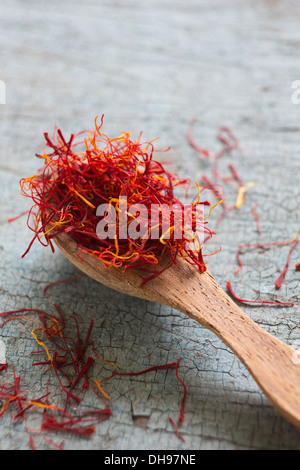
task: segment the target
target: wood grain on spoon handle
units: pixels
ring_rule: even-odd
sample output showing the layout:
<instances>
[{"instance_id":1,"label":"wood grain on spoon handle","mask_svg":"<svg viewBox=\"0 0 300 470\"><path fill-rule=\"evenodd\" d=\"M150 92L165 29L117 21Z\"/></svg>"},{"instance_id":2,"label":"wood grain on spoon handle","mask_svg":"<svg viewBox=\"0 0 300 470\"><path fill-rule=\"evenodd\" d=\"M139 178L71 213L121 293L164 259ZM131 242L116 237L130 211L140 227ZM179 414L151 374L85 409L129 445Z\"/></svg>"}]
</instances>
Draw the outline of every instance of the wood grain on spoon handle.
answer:
<instances>
[{"instance_id":1,"label":"wood grain on spoon handle","mask_svg":"<svg viewBox=\"0 0 300 470\"><path fill-rule=\"evenodd\" d=\"M218 284L209 272L201 274L197 269L183 260L176 265L166 270L159 276L141 288L141 283L150 273L130 270L124 275L121 270L114 268L105 269L101 262L87 254L81 253L82 263L78 256L78 248L71 238L63 234L56 239L57 245L67 258L90 277L107 286L124 293L164 304L182 312L216 334L237 356L244 363L273 405L286 419L296 426L300 428L300 366L293 363L293 349L264 330L248 317Z\"/></svg>"}]
</instances>

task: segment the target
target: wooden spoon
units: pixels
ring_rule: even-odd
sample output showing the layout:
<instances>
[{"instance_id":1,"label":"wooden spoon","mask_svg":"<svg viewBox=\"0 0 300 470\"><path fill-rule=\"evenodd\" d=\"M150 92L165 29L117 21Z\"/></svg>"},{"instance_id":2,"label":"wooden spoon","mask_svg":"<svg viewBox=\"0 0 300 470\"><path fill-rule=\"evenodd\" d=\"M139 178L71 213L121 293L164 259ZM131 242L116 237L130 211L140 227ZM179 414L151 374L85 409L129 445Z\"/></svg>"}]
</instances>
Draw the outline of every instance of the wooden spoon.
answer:
<instances>
[{"instance_id":1,"label":"wooden spoon","mask_svg":"<svg viewBox=\"0 0 300 470\"><path fill-rule=\"evenodd\" d=\"M82 271L95 280L111 288L120 292L166 305L182 312L216 334L238 357L245 365L275 408L289 421L300 429L300 365L295 364L293 357L297 352L292 348L265 331L249 318L223 290L209 272L201 274L197 268L192 266L184 260L166 270L158 277L141 287L141 281L150 274L142 271L130 270L125 274L117 268L106 269L101 261L87 254L81 253L82 263L79 258L77 245L69 235L60 234L55 240L58 247L69 260Z\"/></svg>"}]
</instances>

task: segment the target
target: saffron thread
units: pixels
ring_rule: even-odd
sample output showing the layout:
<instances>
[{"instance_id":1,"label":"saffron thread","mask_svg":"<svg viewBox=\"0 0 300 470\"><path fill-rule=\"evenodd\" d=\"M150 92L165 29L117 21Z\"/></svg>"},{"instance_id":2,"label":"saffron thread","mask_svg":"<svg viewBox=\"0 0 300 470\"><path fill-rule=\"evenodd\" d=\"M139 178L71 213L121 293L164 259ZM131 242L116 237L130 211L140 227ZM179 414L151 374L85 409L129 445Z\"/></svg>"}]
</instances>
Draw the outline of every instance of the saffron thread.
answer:
<instances>
[{"instance_id":1,"label":"saffron thread","mask_svg":"<svg viewBox=\"0 0 300 470\"><path fill-rule=\"evenodd\" d=\"M276 301L253 300L246 300L238 297L235 293L230 282L227 282L227 288L232 297L236 300L242 303L262 304L266 304L280 306L294 306L294 304L292 303L288 303Z\"/></svg>"}]
</instances>

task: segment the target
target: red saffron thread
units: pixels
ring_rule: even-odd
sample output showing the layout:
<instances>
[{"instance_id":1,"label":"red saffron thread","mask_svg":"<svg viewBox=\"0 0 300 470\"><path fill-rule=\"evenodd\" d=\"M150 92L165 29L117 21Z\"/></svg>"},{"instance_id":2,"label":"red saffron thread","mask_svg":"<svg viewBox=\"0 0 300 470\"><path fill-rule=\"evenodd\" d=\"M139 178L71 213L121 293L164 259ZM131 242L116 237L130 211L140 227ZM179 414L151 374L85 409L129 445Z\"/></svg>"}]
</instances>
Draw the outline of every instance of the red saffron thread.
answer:
<instances>
[{"instance_id":1,"label":"red saffron thread","mask_svg":"<svg viewBox=\"0 0 300 470\"><path fill-rule=\"evenodd\" d=\"M43 437L43 440L57 450L61 450L61 451L65 450L64 447L64 440L62 440L60 444L56 444L53 440L45 437Z\"/></svg>"},{"instance_id":2,"label":"red saffron thread","mask_svg":"<svg viewBox=\"0 0 300 470\"><path fill-rule=\"evenodd\" d=\"M204 189L208 189L212 191L215 195L216 197L221 199L223 196L224 192L224 188L222 185L213 183L207 176L203 175L201 178L201 182L205 185ZM233 206L228 207L226 203L226 201L222 202L223 212L216 222L216 225L219 225L229 211L235 210L235 205ZM212 237L213 232L207 236L205 240L206 241ZM217 188L220 187L220 190Z\"/></svg>"},{"instance_id":3,"label":"red saffron thread","mask_svg":"<svg viewBox=\"0 0 300 470\"><path fill-rule=\"evenodd\" d=\"M227 127L221 127L217 135L217 138L221 144L222 143L223 147L220 151L215 154L213 170L213 175L216 180L220 178L224 180L227 178L222 177L219 173L218 167L219 161L223 155L236 149L240 148L240 144L239 141L232 131ZM227 138L226 136L227 133Z\"/></svg>"},{"instance_id":4,"label":"red saffron thread","mask_svg":"<svg viewBox=\"0 0 300 470\"><path fill-rule=\"evenodd\" d=\"M154 366L142 371L133 373L126 373L114 372L113 376L139 376L153 371L162 370L170 368L174 368L177 367L178 363L174 362L174 363L157 366Z\"/></svg>"},{"instance_id":5,"label":"red saffron thread","mask_svg":"<svg viewBox=\"0 0 300 470\"><path fill-rule=\"evenodd\" d=\"M289 253L285 268L284 269L280 275L278 279L275 283L275 285L277 289L281 288L287 272L289 268L291 257L294 250L298 244L299 243L299 239L297 239L293 246L291 248L289 252Z\"/></svg>"},{"instance_id":6,"label":"red saffron thread","mask_svg":"<svg viewBox=\"0 0 300 470\"><path fill-rule=\"evenodd\" d=\"M81 276L79 273L77 276L69 279L63 280L55 281L49 284L44 288L43 292L45 296L50 297L50 296L47 292L47 290L53 286L65 283L69 283L77 280L81 278Z\"/></svg>"},{"instance_id":7,"label":"red saffron thread","mask_svg":"<svg viewBox=\"0 0 300 470\"><path fill-rule=\"evenodd\" d=\"M243 270L243 265L241 257L241 251L246 248L249 249L268 249L272 247L281 246L285 246L290 245L296 241L299 237L300 234L296 234L298 235L291 240L284 242L275 242L264 244L244 244L239 246L238 249L237 253L237 257L239 264L239 268L235 271L235 275L237 275L239 271Z\"/></svg>"},{"instance_id":8,"label":"red saffron thread","mask_svg":"<svg viewBox=\"0 0 300 470\"><path fill-rule=\"evenodd\" d=\"M232 297L236 300L243 303L263 304L267 304L279 306L294 306L294 304L292 303L285 303L277 301L270 301L256 300L258 301L252 300L247 300L239 298L234 292L232 286L230 282L227 282L227 288Z\"/></svg>"},{"instance_id":9,"label":"red saffron thread","mask_svg":"<svg viewBox=\"0 0 300 470\"><path fill-rule=\"evenodd\" d=\"M112 410L108 405L105 409L98 409L80 412L76 405L83 400L72 392L79 384L80 380L84 378L82 389L89 385L88 373L95 360L89 355L85 361L84 356L88 349L94 323L93 319L91 320L82 349L80 339L78 322L76 321L77 338L75 340L64 335L65 322L59 307L54 305L59 314L58 318L41 310L35 309L25 309L0 313L0 317L5 319L4 325L8 320L24 319L31 321L39 321L43 328L35 328L34 331L42 331L41 339L35 336L39 344L43 345L45 349L41 351L36 351L32 354L47 354L49 360L38 363L50 366L48 370L53 369L66 399L64 409L50 402L51 395L47 388L47 392L42 397L28 400L28 392L20 388L21 377L16 374L13 365L13 382L0 385L0 398L4 403L0 412L0 418L9 408L18 407L13 416L13 421L24 418L31 408L43 409L43 421L40 430L28 430L32 432L61 431L84 436L92 435L95 431L95 424L111 418ZM33 320L20 314L25 312L38 314L39 320ZM52 343L55 349L48 348L40 341L44 337ZM70 384L68 389L62 384L61 375L67 378ZM67 367L75 368L72 376L63 371ZM68 412L67 405L70 399L72 403L72 413ZM57 349L66 355L66 357L59 357ZM3 364L1 370L5 370L7 365ZM56 448L63 449L62 444ZM30 443L34 448L33 439ZM78 416L74 415L73 411L77 412ZM52 359L49 354L53 354ZM51 444L51 440L47 441Z\"/></svg>"},{"instance_id":10,"label":"red saffron thread","mask_svg":"<svg viewBox=\"0 0 300 470\"><path fill-rule=\"evenodd\" d=\"M193 131L194 125L197 121L197 119L195 118L193 119L192 119L187 131L187 139L192 148L205 157L210 157L210 153L209 151L202 148L196 143L193 137Z\"/></svg>"},{"instance_id":11,"label":"red saffron thread","mask_svg":"<svg viewBox=\"0 0 300 470\"><path fill-rule=\"evenodd\" d=\"M300 271L300 263L297 263L295 266L295 270L298 271Z\"/></svg>"},{"instance_id":12,"label":"red saffron thread","mask_svg":"<svg viewBox=\"0 0 300 470\"><path fill-rule=\"evenodd\" d=\"M179 418L179 422L181 423L183 422L185 418L184 413L185 402L187 393L187 388L185 384L179 376L178 373L179 366L181 361L181 358L179 358L179 359L176 366L176 376L178 380L182 385L184 389L184 392L181 404L181 406Z\"/></svg>"},{"instance_id":13,"label":"red saffron thread","mask_svg":"<svg viewBox=\"0 0 300 470\"><path fill-rule=\"evenodd\" d=\"M231 162L228 166L234 178L235 179L236 179L240 186L243 187L244 185L244 183L242 179L238 173L237 169L235 167Z\"/></svg>"},{"instance_id":14,"label":"red saffron thread","mask_svg":"<svg viewBox=\"0 0 300 470\"><path fill-rule=\"evenodd\" d=\"M122 268L124 272L129 269L136 268L155 267L162 256L169 256L171 261L170 266L176 263L176 257L182 257L203 272L208 269L203 261L201 243L192 251L187 247L194 239L194 234L182 227L182 211L188 209L175 195L175 188L180 187L188 188L190 180L180 178L174 173L165 170L163 164L153 159L154 151L153 141L142 143L141 135L137 141L131 141L129 133L124 133L112 140L100 131L103 124L103 115L99 126L95 119L95 131L89 131L83 141L76 142L77 135L72 135L67 141L59 129L55 129L53 141L45 132L46 144L49 150L37 156L45 160L45 164L39 174L21 180L21 194L31 199L34 204L30 211L27 224L34 235L23 257L29 252L33 243L38 240L43 246L50 246L54 252L53 239L61 233L68 233L77 243L79 254L85 253L99 259L107 268L112 267ZM106 239L100 239L97 235L97 228L101 219L97 214L97 207L105 203L111 212L115 211L115 220L114 227L121 228L123 215L128 215L127 208L143 204L143 214L133 216L124 223L130 228L130 224L137 221L140 228L138 239L118 237L109 233ZM199 222L199 206L211 204L207 201L200 201L200 191L198 191L198 199L188 207L194 225L198 222L197 231L203 230L205 235L212 234L205 223ZM177 206L181 217L174 216L171 225L169 215L163 207ZM153 205L159 206L159 214L153 223L150 212ZM169 233L163 233L164 221L168 215ZM122 207L119 197L127 197L127 207ZM150 237L154 226L158 228L159 236ZM77 153L76 146L84 144L83 151ZM109 232L112 224L105 224ZM179 229L183 237L176 236ZM156 275L152 273L151 280Z\"/></svg>"},{"instance_id":15,"label":"red saffron thread","mask_svg":"<svg viewBox=\"0 0 300 470\"><path fill-rule=\"evenodd\" d=\"M29 443L31 450L37 451L35 450L37 450L34 442L32 436L30 436L29 439Z\"/></svg>"},{"instance_id":16,"label":"red saffron thread","mask_svg":"<svg viewBox=\"0 0 300 470\"><path fill-rule=\"evenodd\" d=\"M176 424L172 418L170 417L169 416L169 420L173 426L178 437L182 442L186 443L185 439L184 439L179 430Z\"/></svg>"},{"instance_id":17,"label":"red saffron thread","mask_svg":"<svg viewBox=\"0 0 300 470\"><path fill-rule=\"evenodd\" d=\"M82 377L86 375L87 372L94 363L95 361L92 357L88 356L87 360L82 367L76 379L72 385L69 391L70 392L74 389Z\"/></svg>"}]
</instances>

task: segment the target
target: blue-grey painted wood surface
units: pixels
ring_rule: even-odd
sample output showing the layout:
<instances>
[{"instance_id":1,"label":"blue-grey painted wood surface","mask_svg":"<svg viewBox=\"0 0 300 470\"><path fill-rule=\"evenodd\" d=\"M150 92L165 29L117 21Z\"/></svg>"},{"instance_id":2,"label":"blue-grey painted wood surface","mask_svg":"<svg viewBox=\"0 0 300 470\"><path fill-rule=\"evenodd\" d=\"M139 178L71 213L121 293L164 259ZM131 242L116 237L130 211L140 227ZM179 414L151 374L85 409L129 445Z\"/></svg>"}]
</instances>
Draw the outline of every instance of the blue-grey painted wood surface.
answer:
<instances>
[{"instance_id":1,"label":"blue-grey painted wood surface","mask_svg":"<svg viewBox=\"0 0 300 470\"><path fill-rule=\"evenodd\" d=\"M64 438L66 449L281 449L300 449L299 431L282 419L269 403L245 368L218 338L176 311L116 293L83 276L78 282L52 288L50 298L43 297L43 288L50 282L75 275L77 271L61 255L36 245L25 259L20 259L31 238L24 219L9 225L6 220L28 208L28 201L19 196L19 179L34 173L40 164L33 155L43 149L43 131L52 132L55 122L66 134L92 127L95 115L105 114L104 131L111 136L130 130L135 137L143 130L145 141L160 136L159 148L173 147L168 156L179 175L196 179L211 171L211 162L203 159L187 144L186 131L192 117L198 117L194 139L206 148L217 151L216 133L220 125L231 126L246 150L223 157L222 170L226 173L228 162L233 161L245 181L255 181L258 185L247 192L247 204L239 211L232 211L217 228L217 236L208 248L212 251L222 246L222 252L208 260L210 269L223 288L230 279L239 295L250 298L271 297L293 300L296 305L293 309L244 306L247 314L268 331L291 345L299 339L299 276L292 267L300 257L299 249L295 252L282 289L276 293L274 283L286 261L288 247L244 255L245 268L236 278L233 273L237 265L236 252L238 244L290 240L299 230L300 106L292 102L292 83L299 78L300 2L255 0L250 2L210 0L95 1L1 0L0 55L0 78L6 85L6 104L0 104L0 166L1 188L0 239L0 311L22 308L42 308L53 313L53 302L59 304L66 317L76 312L82 332L86 332L91 318L95 318L94 340L99 353L108 360L116 362L122 371L136 371L182 358L180 373L187 386L186 417L181 429L186 445L178 439L168 419L178 417L183 390L173 371L163 371L135 378L119 378L107 383L106 391L111 397L113 417L98 425L95 435L88 439L60 434L50 436L57 442ZM37 349L27 321L7 323L1 330L1 340L5 343L7 360L24 379L24 386L36 397L44 388L48 377L42 375L43 368L32 368L30 352ZM27 449L29 436L26 427L39 428L40 412L31 413L24 422L12 423L10 411L0 420L0 449ZM251 208L257 200L263 235L258 236ZM108 376L109 366L98 363L91 373L92 379ZM85 403L89 408L98 404L94 393L86 393ZM235 203L236 190L226 185L228 204ZM33 435L37 448L49 448L40 435ZM220 213L220 207L210 219L212 228ZM11 369L3 374L11 378ZM57 400L61 390L57 385Z\"/></svg>"}]
</instances>

